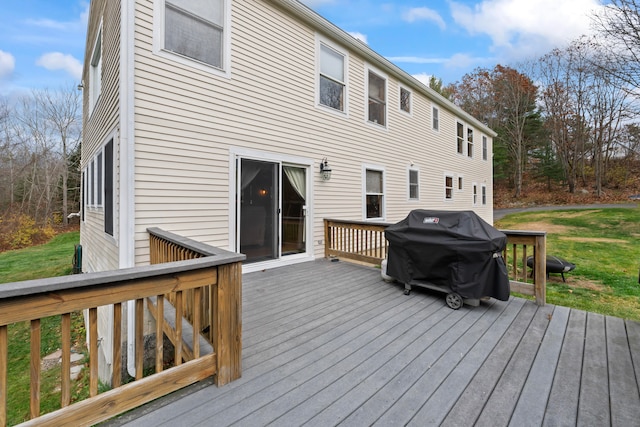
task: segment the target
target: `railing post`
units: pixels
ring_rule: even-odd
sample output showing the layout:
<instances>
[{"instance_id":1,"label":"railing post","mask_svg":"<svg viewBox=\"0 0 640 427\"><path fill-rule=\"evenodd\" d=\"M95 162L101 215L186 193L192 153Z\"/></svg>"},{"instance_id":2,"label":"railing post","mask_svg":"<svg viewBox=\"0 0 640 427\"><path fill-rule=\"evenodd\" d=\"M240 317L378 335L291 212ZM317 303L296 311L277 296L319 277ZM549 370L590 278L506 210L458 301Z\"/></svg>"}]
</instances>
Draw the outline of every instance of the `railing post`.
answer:
<instances>
[{"instance_id":1,"label":"railing post","mask_svg":"<svg viewBox=\"0 0 640 427\"><path fill-rule=\"evenodd\" d=\"M536 236L534 252L535 253L534 266L534 289L536 301L536 304L540 306L544 306L546 302L546 235Z\"/></svg>"},{"instance_id":2,"label":"railing post","mask_svg":"<svg viewBox=\"0 0 640 427\"><path fill-rule=\"evenodd\" d=\"M324 254L325 258L329 258L329 248L331 247L330 236L329 221L326 219L324 219Z\"/></svg>"},{"instance_id":3,"label":"railing post","mask_svg":"<svg viewBox=\"0 0 640 427\"><path fill-rule=\"evenodd\" d=\"M218 275L217 286L213 287L212 292L214 293L212 309L214 313L215 323L213 343L216 354L217 362L216 376L215 381L218 387L240 378L241 374L242 324L242 271L240 262L235 263L222 265L217 267Z\"/></svg>"}]
</instances>

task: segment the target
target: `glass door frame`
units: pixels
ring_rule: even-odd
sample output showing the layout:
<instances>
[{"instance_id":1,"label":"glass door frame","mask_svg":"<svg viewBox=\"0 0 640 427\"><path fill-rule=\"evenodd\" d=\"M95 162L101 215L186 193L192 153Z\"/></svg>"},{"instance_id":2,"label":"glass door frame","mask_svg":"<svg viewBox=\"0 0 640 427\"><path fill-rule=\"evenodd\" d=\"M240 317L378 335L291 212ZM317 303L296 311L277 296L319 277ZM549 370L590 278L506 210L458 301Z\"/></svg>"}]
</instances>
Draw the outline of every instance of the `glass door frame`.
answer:
<instances>
[{"instance_id":1,"label":"glass door frame","mask_svg":"<svg viewBox=\"0 0 640 427\"><path fill-rule=\"evenodd\" d=\"M279 211L278 228L278 257L273 260L243 264L243 272L256 271L269 267L296 263L314 259L313 222L314 224L313 203L314 160L307 158L259 151L233 147L230 151L229 166L229 249L235 252L239 251L240 239L240 206L239 193L240 183L238 166L242 159L246 159L267 162L277 163L279 176L279 194L278 207ZM282 255L282 183L283 166L291 166L305 169L306 186L305 249L305 253Z\"/></svg>"}]
</instances>

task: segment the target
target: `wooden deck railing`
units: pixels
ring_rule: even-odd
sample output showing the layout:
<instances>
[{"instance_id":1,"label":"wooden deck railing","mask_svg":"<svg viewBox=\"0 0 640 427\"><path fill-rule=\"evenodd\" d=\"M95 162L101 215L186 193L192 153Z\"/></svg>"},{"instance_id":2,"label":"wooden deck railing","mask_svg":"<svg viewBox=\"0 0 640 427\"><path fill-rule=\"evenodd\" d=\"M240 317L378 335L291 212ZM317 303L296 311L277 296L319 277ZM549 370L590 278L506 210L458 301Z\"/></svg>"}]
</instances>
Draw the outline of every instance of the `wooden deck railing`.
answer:
<instances>
[{"instance_id":1,"label":"wooden deck railing","mask_svg":"<svg viewBox=\"0 0 640 427\"><path fill-rule=\"evenodd\" d=\"M3 284L0 288L0 425L7 425L8 325L26 321L31 323L30 377L31 385L30 420L25 425L91 425L102 421L205 378L214 376L217 384L222 385L238 378L241 372L241 265L244 255L217 250L215 254L197 259L119 270ZM143 332L145 299L151 298L156 301L157 333L160 337L165 327L163 312L164 295L172 294L177 298L191 298L194 308L202 304L197 300L206 292L209 297L211 331L208 335L211 351L201 351L200 340L193 339L192 359L183 363L182 346L175 347L175 366L163 370L162 359L163 354L162 339L156 339L156 357L155 372L143 377ZM62 346L61 385L61 409L40 416L41 361L40 334L40 322L42 318L61 314ZM71 405L70 359L71 355L71 313L84 310L88 313L89 383L89 398ZM98 307L108 306L113 315L113 373L111 390L98 393ZM135 300L135 335L136 349L135 357L136 375L135 381L121 385L121 355L123 302ZM181 326L176 326L177 342L183 341ZM177 305L175 324L180 325L181 308ZM194 319L193 330L198 332L200 325Z\"/></svg>"},{"instance_id":2,"label":"wooden deck railing","mask_svg":"<svg viewBox=\"0 0 640 427\"><path fill-rule=\"evenodd\" d=\"M507 237L507 246L503 255L509 271L511 290L526 295L534 296L538 305L544 305L546 301L546 233L533 231L501 230ZM384 230L391 224L385 223L372 223L368 222L324 219L325 234L325 257L334 257L361 262L373 265L380 265L387 254L388 244L384 236ZM527 256L533 256L533 274L528 278L527 271Z\"/></svg>"},{"instance_id":3,"label":"wooden deck railing","mask_svg":"<svg viewBox=\"0 0 640 427\"><path fill-rule=\"evenodd\" d=\"M381 223L358 221L348 221L329 219L324 219L325 251L325 257L337 257L365 263L369 264L378 265L386 258L387 254L388 243L384 236L384 230L389 224L385 223Z\"/></svg>"}]
</instances>

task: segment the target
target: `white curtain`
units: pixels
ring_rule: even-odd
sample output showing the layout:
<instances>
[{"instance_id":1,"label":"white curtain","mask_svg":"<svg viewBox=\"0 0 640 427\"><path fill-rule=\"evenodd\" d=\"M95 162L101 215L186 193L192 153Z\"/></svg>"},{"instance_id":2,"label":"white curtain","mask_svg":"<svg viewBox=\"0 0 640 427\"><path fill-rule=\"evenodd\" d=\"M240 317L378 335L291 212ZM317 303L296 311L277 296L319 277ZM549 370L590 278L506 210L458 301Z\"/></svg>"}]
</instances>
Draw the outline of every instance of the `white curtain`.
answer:
<instances>
[{"instance_id":1,"label":"white curtain","mask_svg":"<svg viewBox=\"0 0 640 427\"><path fill-rule=\"evenodd\" d=\"M306 170L302 168L292 167L283 166L283 170L289 181L296 192L306 203L306 181L305 176ZM306 222L303 216L302 220L303 234L302 236L303 242L306 242Z\"/></svg>"},{"instance_id":2,"label":"white curtain","mask_svg":"<svg viewBox=\"0 0 640 427\"><path fill-rule=\"evenodd\" d=\"M241 190L247 188L260 172L260 168L259 165L253 164L250 162L242 161L241 170Z\"/></svg>"},{"instance_id":3,"label":"white curtain","mask_svg":"<svg viewBox=\"0 0 640 427\"><path fill-rule=\"evenodd\" d=\"M293 167L284 166L283 169L292 186L300 197L306 201L306 188L305 169Z\"/></svg>"}]
</instances>

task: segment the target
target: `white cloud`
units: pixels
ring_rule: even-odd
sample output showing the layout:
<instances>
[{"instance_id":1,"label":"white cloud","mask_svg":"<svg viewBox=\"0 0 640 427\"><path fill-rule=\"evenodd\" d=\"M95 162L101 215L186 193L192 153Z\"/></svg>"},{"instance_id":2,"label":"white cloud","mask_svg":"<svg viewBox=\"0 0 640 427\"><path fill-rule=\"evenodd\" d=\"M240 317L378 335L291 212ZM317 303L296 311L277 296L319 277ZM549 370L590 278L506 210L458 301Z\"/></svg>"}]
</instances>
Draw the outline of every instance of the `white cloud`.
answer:
<instances>
[{"instance_id":1,"label":"white cloud","mask_svg":"<svg viewBox=\"0 0 640 427\"><path fill-rule=\"evenodd\" d=\"M387 59L393 62L400 63L425 64L441 64L446 63L450 60L446 58L434 58L414 56L401 56L397 57L387 57Z\"/></svg>"},{"instance_id":2,"label":"white cloud","mask_svg":"<svg viewBox=\"0 0 640 427\"><path fill-rule=\"evenodd\" d=\"M437 24L440 29L444 30L447 27L443 19L437 11L424 7L419 7L410 9L403 14L403 19L406 21L411 23L417 21L429 21Z\"/></svg>"},{"instance_id":3,"label":"white cloud","mask_svg":"<svg viewBox=\"0 0 640 427\"><path fill-rule=\"evenodd\" d=\"M416 74L413 74L412 77L424 84L424 85L429 86L429 82L431 77L431 75L426 73L420 73Z\"/></svg>"},{"instance_id":4,"label":"white cloud","mask_svg":"<svg viewBox=\"0 0 640 427\"><path fill-rule=\"evenodd\" d=\"M48 70L64 70L76 80L80 80L82 75L82 63L71 55L67 54L66 55L58 52L52 52L42 55L36 62L36 64Z\"/></svg>"},{"instance_id":5,"label":"white cloud","mask_svg":"<svg viewBox=\"0 0 640 427\"><path fill-rule=\"evenodd\" d=\"M85 30L87 26L90 7L90 4L87 2L84 9L76 20L72 21L58 21L44 18L42 19L30 19L26 21L27 24L45 29L61 31L72 31Z\"/></svg>"},{"instance_id":6,"label":"white cloud","mask_svg":"<svg viewBox=\"0 0 640 427\"><path fill-rule=\"evenodd\" d=\"M471 8L461 3L451 2L451 12L456 23L463 27L472 35L485 34L491 38L493 50L513 59L542 54L554 47L559 47L584 34L589 33L590 14L600 6L598 0L491 0L485 0Z\"/></svg>"},{"instance_id":7,"label":"white cloud","mask_svg":"<svg viewBox=\"0 0 640 427\"><path fill-rule=\"evenodd\" d=\"M15 59L13 55L7 52L0 50L0 80L9 77L13 72L15 68Z\"/></svg>"},{"instance_id":8,"label":"white cloud","mask_svg":"<svg viewBox=\"0 0 640 427\"><path fill-rule=\"evenodd\" d=\"M368 43L366 35L358 32L349 32L350 35L355 38L366 44Z\"/></svg>"}]
</instances>

